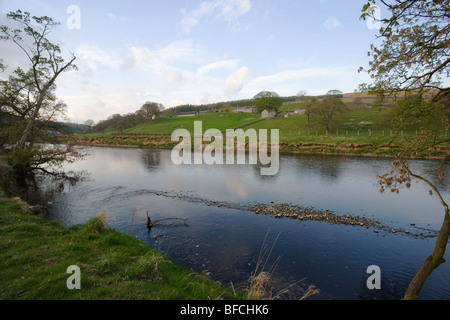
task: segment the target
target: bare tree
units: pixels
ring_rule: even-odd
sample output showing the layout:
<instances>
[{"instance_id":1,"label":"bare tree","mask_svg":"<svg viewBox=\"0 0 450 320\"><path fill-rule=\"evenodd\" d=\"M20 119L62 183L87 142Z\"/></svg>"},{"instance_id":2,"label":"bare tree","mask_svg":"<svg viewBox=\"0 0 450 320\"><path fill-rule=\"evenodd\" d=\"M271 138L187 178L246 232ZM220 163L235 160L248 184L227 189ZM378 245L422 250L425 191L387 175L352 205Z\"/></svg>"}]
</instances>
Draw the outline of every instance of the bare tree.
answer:
<instances>
[{"instance_id":1,"label":"bare tree","mask_svg":"<svg viewBox=\"0 0 450 320\"><path fill-rule=\"evenodd\" d=\"M84 124L90 127L93 127L95 123L92 119L89 119L85 121Z\"/></svg>"},{"instance_id":2,"label":"bare tree","mask_svg":"<svg viewBox=\"0 0 450 320\"><path fill-rule=\"evenodd\" d=\"M303 90L301 90L297 93L297 97L296 100L302 103L303 102L308 99L307 95L307 91Z\"/></svg>"},{"instance_id":3,"label":"bare tree","mask_svg":"<svg viewBox=\"0 0 450 320\"><path fill-rule=\"evenodd\" d=\"M335 89L331 90L330 90L325 94L328 96L338 97L342 97L343 93L342 91Z\"/></svg>"},{"instance_id":4,"label":"bare tree","mask_svg":"<svg viewBox=\"0 0 450 320\"><path fill-rule=\"evenodd\" d=\"M51 42L47 37L50 32L61 24L46 16L42 17L31 17L29 13L18 11L7 14L8 19L15 21L20 25L21 29L12 29L4 24L0 28L1 35L0 39L11 41L15 43L23 52L26 56L31 64L31 69L26 73L20 74L30 80L36 92L33 109L30 113L26 127L21 138L18 143L18 147L24 148L27 141L31 133L35 121L38 117L44 104L45 99L54 86L57 78L64 72L71 70L76 69L74 62L76 58L72 53L72 59L66 62L61 55L61 51L59 46ZM29 37L33 42L33 47L26 46L22 38L23 34ZM34 22L38 27L33 26Z\"/></svg>"},{"instance_id":5,"label":"bare tree","mask_svg":"<svg viewBox=\"0 0 450 320\"><path fill-rule=\"evenodd\" d=\"M309 125L311 116L316 112L316 108L318 105L318 99L314 97L313 98L307 99L305 104L304 105L305 114L307 117L307 122Z\"/></svg>"},{"instance_id":6,"label":"bare tree","mask_svg":"<svg viewBox=\"0 0 450 320\"><path fill-rule=\"evenodd\" d=\"M55 146L53 152L49 148L43 149L32 142L45 137L45 131L40 130L46 122L51 121L55 116L63 114L67 106L63 102L57 101L54 92L56 88L56 80L64 72L76 69L74 62L76 58L73 54L68 62L62 57L60 47L49 40L48 35L60 24L46 16L40 17L32 16L28 13L19 11L7 13L7 18L13 21L18 26L15 30L5 25L0 26L0 39L14 43L23 53L31 66L27 72L19 68L15 69L9 80L1 82L1 92L0 101L2 108L8 112L10 120L18 122L12 128L19 137L17 140L8 136L9 144L14 146L10 151L13 167L20 177L36 169L43 170L39 165L45 163L53 163L68 160L69 155L76 155L73 150L66 149L66 153L60 146Z\"/></svg>"},{"instance_id":7,"label":"bare tree","mask_svg":"<svg viewBox=\"0 0 450 320\"><path fill-rule=\"evenodd\" d=\"M321 101L317 103L313 110L317 114L320 116L320 122L325 128L328 134L330 131L331 124L335 121L336 115L345 111L346 110L346 106L342 100L337 98L333 96L328 96Z\"/></svg>"},{"instance_id":8,"label":"bare tree","mask_svg":"<svg viewBox=\"0 0 450 320\"><path fill-rule=\"evenodd\" d=\"M152 120L161 115L161 113L165 108L162 104L153 102L147 102L137 111L137 115L144 121Z\"/></svg>"}]
</instances>

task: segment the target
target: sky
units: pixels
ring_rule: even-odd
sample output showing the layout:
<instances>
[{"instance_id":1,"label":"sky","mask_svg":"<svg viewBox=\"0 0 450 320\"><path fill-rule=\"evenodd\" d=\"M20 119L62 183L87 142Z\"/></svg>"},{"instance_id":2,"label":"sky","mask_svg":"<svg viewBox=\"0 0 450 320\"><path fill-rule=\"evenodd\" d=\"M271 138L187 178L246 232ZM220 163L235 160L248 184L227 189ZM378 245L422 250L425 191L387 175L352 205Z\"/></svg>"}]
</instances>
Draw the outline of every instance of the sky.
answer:
<instances>
[{"instance_id":1,"label":"sky","mask_svg":"<svg viewBox=\"0 0 450 320\"><path fill-rule=\"evenodd\" d=\"M368 67L370 44L376 43L377 30L375 25L359 19L365 1L357 0L146 0L108 1L63 0L0 0L0 24L7 24L6 13L20 9L36 16L49 16L62 25L50 34L50 39L61 46L63 56L69 59L74 52L78 71L65 72L57 81L57 96L68 105L67 117L71 122L82 123L90 118L97 122L117 113L122 114L135 112L147 101L162 103L166 108L184 104L196 105L242 99L250 99L263 90L273 91L282 96L292 96L303 90L309 95L318 95L334 89L352 93L362 82L371 83L366 73L358 73L359 67ZM25 56L10 42L0 41L0 57L9 68L0 75L3 79L18 66L27 66Z\"/></svg>"}]
</instances>

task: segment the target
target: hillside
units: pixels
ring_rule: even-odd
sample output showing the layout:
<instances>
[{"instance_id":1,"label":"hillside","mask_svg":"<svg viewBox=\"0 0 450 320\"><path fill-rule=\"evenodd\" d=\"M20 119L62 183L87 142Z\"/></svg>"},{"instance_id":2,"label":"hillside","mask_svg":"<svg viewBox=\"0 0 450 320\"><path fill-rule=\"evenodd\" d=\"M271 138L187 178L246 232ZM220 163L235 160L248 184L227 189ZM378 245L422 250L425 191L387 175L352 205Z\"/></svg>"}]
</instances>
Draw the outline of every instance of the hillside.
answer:
<instances>
[{"instance_id":1,"label":"hillside","mask_svg":"<svg viewBox=\"0 0 450 320\"><path fill-rule=\"evenodd\" d=\"M302 109L303 102L288 101L284 103L277 118L262 120L260 114L246 113L234 113L219 111L188 116L168 116L142 122L121 131L112 128L106 129L103 133L99 133L66 139L76 144L141 147L172 148L178 143L171 141L170 135L177 129L187 129L193 136L195 121L201 121L203 134L207 129L217 129L224 133L228 129L244 128L244 130L253 129L257 131L261 129L278 129L281 152L325 153L385 155L392 154L388 145L395 134L391 127L392 112L390 108L369 108L376 98L360 93L343 94L343 99L347 106L346 111L336 115L329 127L330 131L326 132L325 128L321 123L319 115L312 115L308 124L307 116L300 113L295 114L289 111ZM420 134L420 128L411 128L399 133L402 139L396 139L396 148L401 148ZM449 154L450 144L445 145L434 150L424 150L418 157L441 157Z\"/></svg>"},{"instance_id":2,"label":"hillside","mask_svg":"<svg viewBox=\"0 0 450 320\"><path fill-rule=\"evenodd\" d=\"M260 119L260 114L250 114L244 113L240 114L228 113L210 113L208 114L204 114L191 117L173 117L161 118L141 123L131 128L124 130L125 133L134 134L166 134L170 135L175 129L186 129L193 133L194 127L194 121L203 121L203 130L214 128L223 131L227 129L232 129L243 126Z\"/></svg>"},{"instance_id":3,"label":"hillside","mask_svg":"<svg viewBox=\"0 0 450 320\"><path fill-rule=\"evenodd\" d=\"M213 128L223 131L227 129L235 129L241 127L259 129L280 129L281 140L295 138L301 136L325 135L326 133L323 127L318 122L319 118L316 116L311 117L310 123L307 123L307 118L303 115L294 115L272 119L267 119L261 122L253 124L253 122L261 119L261 114L241 113L216 113L203 114L190 117L169 117L143 122L135 126L124 130L122 134L164 134L169 135L176 129L186 129L193 133L195 121L202 121L203 125L203 131ZM381 135L389 133L391 129L388 116L390 110L359 108L346 113L339 115L331 126L332 130L331 135ZM294 107L301 107L301 104L286 104L282 107L285 109L291 105ZM107 133L118 133L113 129L109 129Z\"/></svg>"}]
</instances>

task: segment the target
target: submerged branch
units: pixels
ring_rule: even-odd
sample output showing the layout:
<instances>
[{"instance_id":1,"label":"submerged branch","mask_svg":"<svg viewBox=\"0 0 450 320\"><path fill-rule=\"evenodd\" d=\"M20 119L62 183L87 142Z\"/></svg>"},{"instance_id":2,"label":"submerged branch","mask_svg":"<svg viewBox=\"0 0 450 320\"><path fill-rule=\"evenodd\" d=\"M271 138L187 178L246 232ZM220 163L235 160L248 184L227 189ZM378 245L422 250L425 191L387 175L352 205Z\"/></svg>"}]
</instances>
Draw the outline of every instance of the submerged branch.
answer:
<instances>
[{"instance_id":1,"label":"submerged branch","mask_svg":"<svg viewBox=\"0 0 450 320\"><path fill-rule=\"evenodd\" d=\"M153 227L154 225L155 224L159 222L173 220L188 221L188 218L166 218L154 220L151 220L151 219L148 214L148 210L147 212L147 226L149 229Z\"/></svg>"}]
</instances>

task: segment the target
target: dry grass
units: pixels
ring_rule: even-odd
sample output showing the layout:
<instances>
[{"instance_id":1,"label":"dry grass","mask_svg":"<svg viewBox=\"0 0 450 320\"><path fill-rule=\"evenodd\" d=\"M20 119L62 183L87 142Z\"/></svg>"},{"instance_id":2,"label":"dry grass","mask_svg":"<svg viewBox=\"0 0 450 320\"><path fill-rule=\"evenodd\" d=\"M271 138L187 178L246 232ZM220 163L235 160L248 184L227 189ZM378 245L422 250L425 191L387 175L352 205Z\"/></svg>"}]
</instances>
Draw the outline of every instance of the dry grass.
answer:
<instances>
[{"instance_id":1,"label":"dry grass","mask_svg":"<svg viewBox=\"0 0 450 320\"><path fill-rule=\"evenodd\" d=\"M87 223L86 227L89 232L96 234L103 234L107 231L106 224L107 217L106 213L102 212L93 219Z\"/></svg>"},{"instance_id":2,"label":"dry grass","mask_svg":"<svg viewBox=\"0 0 450 320\"><path fill-rule=\"evenodd\" d=\"M248 281L248 290L247 299L252 300L275 300L290 292L291 287L296 285L303 280L298 281L281 290L275 292L272 280L272 276L282 257L278 257L271 266L267 269L268 262L271 254L280 234L276 238L271 247L267 242L267 238L270 231L269 229L263 242L258 259L255 270L250 277ZM320 292L314 285L310 285L300 299L300 300L304 300Z\"/></svg>"},{"instance_id":3,"label":"dry grass","mask_svg":"<svg viewBox=\"0 0 450 320\"><path fill-rule=\"evenodd\" d=\"M304 300L311 296L312 296L316 294L320 293L320 290L315 287L315 285L310 285L305 293L301 299L300 297L300 300Z\"/></svg>"},{"instance_id":4,"label":"dry grass","mask_svg":"<svg viewBox=\"0 0 450 320\"><path fill-rule=\"evenodd\" d=\"M271 275L267 272L261 272L251 276L249 280L248 297L249 300L259 300L266 299L271 297Z\"/></svg>"}]
</instances>

